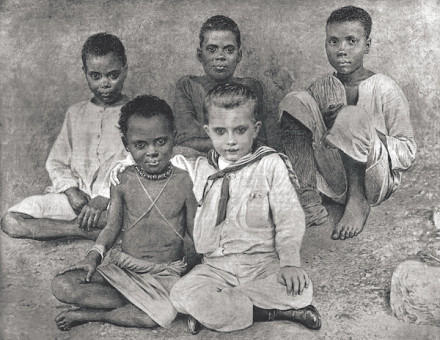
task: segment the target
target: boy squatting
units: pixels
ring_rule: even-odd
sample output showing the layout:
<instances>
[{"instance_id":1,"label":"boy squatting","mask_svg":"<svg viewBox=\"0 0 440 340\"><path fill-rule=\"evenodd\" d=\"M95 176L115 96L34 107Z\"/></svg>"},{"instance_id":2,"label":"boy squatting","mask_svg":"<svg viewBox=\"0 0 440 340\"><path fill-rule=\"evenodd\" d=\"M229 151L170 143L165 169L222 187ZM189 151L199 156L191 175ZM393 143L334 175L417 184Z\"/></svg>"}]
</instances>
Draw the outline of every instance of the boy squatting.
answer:
<instances>
[{"instance_id":1,"label":"boy squatting","mask_svg":"<svg viewBox=\"0 0 440 340\"><path fill-rule=\"evenodd\" d=\"M332 12L327 21L326 30L326 51L329 62L335 68L336 73L318 79L305 91L298 91L288 94L279 105L283 144L300 182L299 197L306 214L307 225L320 224L326 220L327 212L322 204L320 192L334 201L345 204L344 214L333 230L332 238L342 240L358 235L364 227L370 211L370 206L378 205L388 198L400 185L402 173L410 167L415 158L416 148L409 112L409 106L403 93L393 80L382 74L376 74L364 68L362 59L369 51L371 44L370 34L372 23L371 18L365 10L350 5Z\"/></svg>"},{"instance_id":2,"label":"boy squatting","mask_svg":"<svg viewBox=\"0 0 440 340\"><path fill-rule=\"evenodd\" d=\"M199 157L193 162L178 154L172 163L187 170L194 184L193 190L199 205L194 222L194 242L197 253L203 254L203 262L181 279L171 290L171 300L178 311L189 315L188 324L190 331L195 335L202 325L213 330L228 332L249 327L254 321L273 320L288 320L301 323L312 329L320 329L321 319L315 307L311 305L313 292L312 283L306 272L300 266L300 249L305 227L304 214L291 181L296 181L293 172L289 172L284 159L274 149L257 144L256 139L261 123L256 118L257 98L250 88L242 84L228 83L218 85L209 92L205 100L206 121L204 128L214 147L206 157ZM117 185L117 173L125 168L123 163L113 169L112 180Z\"/></svg>"}]
</instances>

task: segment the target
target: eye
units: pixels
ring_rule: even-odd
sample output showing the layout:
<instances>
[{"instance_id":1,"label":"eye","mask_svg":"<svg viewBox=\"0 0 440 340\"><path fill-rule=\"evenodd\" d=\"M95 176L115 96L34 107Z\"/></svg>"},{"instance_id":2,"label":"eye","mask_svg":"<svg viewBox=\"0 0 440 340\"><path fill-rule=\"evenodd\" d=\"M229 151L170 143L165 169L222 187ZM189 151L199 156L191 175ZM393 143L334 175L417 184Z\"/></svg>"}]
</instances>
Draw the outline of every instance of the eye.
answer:
<instances>
[{"instance_id":1,"label":"eye","mask_svg":"<svg viewBox=\"0 0 440 340\"><path fill-rule=\"evenodd\" d=\"M93 80L97 80L100 79L101 75L98 73L93 72L89 74L89 77L93 79Z\"/></svg>"},{"instance_id":2,"label":"eye","mask_svg":"<svg viewBox=\"0 0 440 340\"><path fill-rule=\"evenodd\" d=\"M140 142L135 142L134 146L135 146L136 149L142 149L146 147L147 143L143 141L138 141Z\"/></svg>"},{"instance_id":3,"label":"eye","mask_svg":"<svg viewBox=\"0 0 440 340\"><path fill-rule=\"evenodd\" d=\"M223 128L215 128L215 130L214 130L216 134L221 135L222 135L227 131Z\"/></svg>"},{"instance_id":4,"label":"eye","mask_svg":"<svg viewBox=\"0 0 440 340\"><path fill-rule=\"evenodd\" d=\"M215 52L216 48L215 47L210 45L211 46L207 46L207 50L212 53Z\"/></svg>"},{"instance_id":5,"label":"eye","mask_svg":"<svg viewBox=\"0 0 440 340\"><path fill-rule=\"evenodd\" d=\"M241 135L242 134L244 134L247 130L247 128L245 127L240 127L236 129L236 132Z\"/></svg>"},{"instance_id":6,"label":"eye","mask_svg":"<svg viewBox=\"0 0 440 340\"><path fill-rule=\"evenodd\" d=\"M226 50L227 53L232 54L234 53L235 49L233 46L229 46L231 47L227 47Z\"/></svg>"},{"instance_id":7,"label":"eye","mask_svg":"<svg viewBox=\"0 0 440 340\"><path fill-rule=\"evenodd\" d=\"M352 38L349 40L349 44L351 45L355 45L356 44L358 40L354 38Z\"/></svg>"},{"instance_id":8,"label":"eye","mask_svg":"<svg viewBox=\"0 0 440 340\"><path fill-rule=\"evenodd\" d=\"M167 138L160 138L155 141L156 146L164 146L167 142L168 141Z\"/></svg>"},{"instance_id":9,"label":"eye","mask_svg":"<svg viewBox=\"0 0 440 340\"><path fill-rule=\"evenodd\" d=\"M110 78L114 80L116 80L119 76L119 72L113 72L111 73L110 74Z\"/></svg>"}]
</instances>

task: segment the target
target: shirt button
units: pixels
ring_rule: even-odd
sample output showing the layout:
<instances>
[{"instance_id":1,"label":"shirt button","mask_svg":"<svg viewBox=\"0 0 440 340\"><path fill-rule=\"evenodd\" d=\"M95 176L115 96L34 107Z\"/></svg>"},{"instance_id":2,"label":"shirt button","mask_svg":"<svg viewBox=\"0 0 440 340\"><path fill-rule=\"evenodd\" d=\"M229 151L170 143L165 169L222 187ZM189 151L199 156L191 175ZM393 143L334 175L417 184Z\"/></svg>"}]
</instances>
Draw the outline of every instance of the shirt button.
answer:
<instances>
[{"instance_id":1,"label":"shirt button","mask_svg":"<svg viewBox=\"0 0 440 340\"><path fill-rule=\"evenodd\" d=\"M225 223L228 224L229 223L229 219L225 219Z\"/></svg>"}]
</instances>

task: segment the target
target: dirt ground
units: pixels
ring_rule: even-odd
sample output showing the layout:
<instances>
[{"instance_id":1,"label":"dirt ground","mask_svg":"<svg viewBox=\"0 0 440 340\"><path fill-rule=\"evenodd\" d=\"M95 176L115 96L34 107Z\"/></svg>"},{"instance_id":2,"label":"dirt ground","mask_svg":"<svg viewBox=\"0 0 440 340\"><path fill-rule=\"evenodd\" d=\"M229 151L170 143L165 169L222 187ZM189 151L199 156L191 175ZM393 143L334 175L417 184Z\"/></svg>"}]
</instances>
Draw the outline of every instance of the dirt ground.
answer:
<instances>
[{"instance_id":1,"label":"dirt ground","mask_svg":"<svg viewBox=\"0 0 440 340\"><path fill-rule=\"evenodd\" d=\"M41 242L37 241L12 239L2 233L0 237L1 253L1 268L0 333L2 339L164 339L172 338L187 339L432 339L440 339L440 328L404 323L396 319L392 314L389 303L390 282L393 271L397 264L410 257L426 247L440 249L440 240L435 241L435 228L432 222L432 210L440 201L439 166L436 161L440 153L438 149L430 148L429 152L420 149L416 164L405 174L403 184L390 200L373 209L365 229L357 238L344 241L334 241L330 239L332 225L340 213L340 206L330 204L331 219L325 226L309 228L306 232L302 250L302 264L313 280L315 289L314 303L322 315L323 323L321 331L310 331L301 326L287 322L258 323L245 330L227 334L218 333L205 329L196 336L188 335L183 318L178 318L169 330L159 328L150 330L124 328L102 323L87 324L76 327L68 332L59 332L53 320L67 306L55 300L50 290L50 282L56 272L80 259L92 242L75 240Z\"/></svg>"}]
</instances>

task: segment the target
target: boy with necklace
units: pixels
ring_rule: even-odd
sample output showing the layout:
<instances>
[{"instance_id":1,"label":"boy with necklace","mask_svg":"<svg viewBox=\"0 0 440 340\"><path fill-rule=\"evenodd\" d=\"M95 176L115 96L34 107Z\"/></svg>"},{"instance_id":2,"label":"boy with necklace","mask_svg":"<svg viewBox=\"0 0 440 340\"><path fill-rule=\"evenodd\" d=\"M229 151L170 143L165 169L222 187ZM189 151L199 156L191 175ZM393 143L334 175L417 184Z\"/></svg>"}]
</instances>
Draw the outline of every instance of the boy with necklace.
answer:
<instances>
[{"instance_id":1,"label":"boy with necklace","mask_svg":"<svg viewBox=\"0 0 440 340\"><path fill-rule=\"evenodd\" d=\"M234 76L235 69L242 58L240 31L237 24L230 18L219 14L208 19L201 28L199 36L200 46L197 50L197 59L202 63L205 74L201 76L186 75L181 78L176 84L174 110L176 118L176 126L177 134L176 143L180 146L176 150L182 150L186 154L180 147L188 147L203 153L208 152L212 147L212 143L203 127L205 120L205 114L203 110L203 104L206 93L219 83L235 82L249 86L257 96L258 100L257 109L257 120L264 122L266 118L263 95L263 88L261 82L257 79L249 77L241 78ZM258 140L267 143L265 129L261 128Z\"/></svg>"},{"instance_id":2,"label":"boy with necklace","mask_svg":"<svg viewBox=\"0 0 440 340\"><path fill-rule=\"evenodd\" d=\"M107 225L101 232L95 244L87 254L84 260L60 272L52 281L52 291L56 298L63 302L80 306L78 310L65 310L55 319L59 330L68 330L74 326L91 321L109 322L120 326L137 327L153 327L157 325L168 327L175 317L177 313L169 299L169 291L187 267L183 259L183 240L186 230L191 238L195 212L197 205L192 190L192 183L188 173L172 166L169 161L173 151L174 127L174 118L170 107L162 100L156 97L146 95L138 97L122 107L119 125L123 135L122 141L136 163L120 176L121 184L111 188L111 200ZM112 247L120 235L122 242L111 250L110 264L96 268L104 257L106 251Z\"/></svg>"},{"instance_id":3,"label":"boy with necklace","mask_svg":"<svg viewBox=\"0 0 440 340\"><path fill-rule=\"evenodd\" d=\"M371 44L370 34L372 25L371 16L364 10L350 5L332 12L327 21L326 30L326 51L329 62L335 69L337 73L320 78L311 85L307 91L299 91L288 94L279 105L283 143L300 181L299 197L305 211L308 225L318 225L326 221L327 212L323 206L319 191L334 200L345 205L344 214L334 228L331 238L342 240L356 236L363 230L372 206L378 205L388 198L399 186L403 172L409 168L414 160L416 149L407 100L401 90L392 79L382 74L377 74L364 68L363 63L364 56L368 54Z\"/></svg>"},{"instance_id":4,"label":"boy with necklace","mask_svg":"<svg viewBox=\"0 0 440 340\"><path fill-rule=\"evenodd\" d=\"M117 127L120 109L129 99L121 93L127 73L127 60L124 46L116 36L105 33L98 33L88 38L82 49L83 70L89 87L93 95L92 99L75 104L68 109L62 128L48 157L46 167L53 185L47 189L45 194L28 197L18 204L10 208L1 221L2 230L12 237L44 240L53 238L74 237L95 239L105 224L110 192L108 177L110 171L118 160L125 158L127 154L120 140L120 133Z\"/></svg>"}]
</instances>

